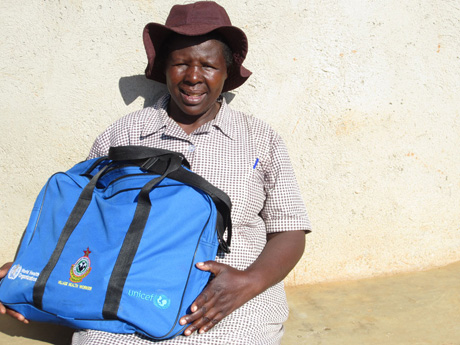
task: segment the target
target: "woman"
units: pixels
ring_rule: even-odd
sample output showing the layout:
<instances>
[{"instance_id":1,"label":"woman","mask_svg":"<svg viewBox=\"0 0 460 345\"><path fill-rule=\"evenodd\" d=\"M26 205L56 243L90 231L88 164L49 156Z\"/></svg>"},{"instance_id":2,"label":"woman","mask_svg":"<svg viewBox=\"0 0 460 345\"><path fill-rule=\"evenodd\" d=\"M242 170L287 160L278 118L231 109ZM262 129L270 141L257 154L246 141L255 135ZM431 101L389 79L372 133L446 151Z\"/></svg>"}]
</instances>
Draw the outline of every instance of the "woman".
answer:
<instances>
[{"instance_id":1,"label":"woman","mask_svg":"<svg viewBox=\"0 0 460 345\"><path fill-rule=\"evenodd\" d=\"M212 273L214 278L191 306L191 314L181 317L180 324L189 324L183 335L161 343L168 344L279 344L288 311L282 281L304 253L305 233L311 230L285 147L281 139L269 126L257 119L231 109L220 94L242 85L251 74L242 64L247 52L247 39L243 32L232 25L225 10L214 2L208 1L184 5L177 5L172 8L165 25L150 23L144 28L144 41L148 58L146 77L168 85L168 92L154 106L125 116L112 125L96 139L90 153L90 158L107 154L109 146L132 145L152 146L182 152L190 163L194 171L228 194L232 201L233 238L230 254L218 253L216 260L203 263L198 268ZM73 344L150 344L150 340L138 335L113 334L97 331L85 330L74 333Z\"/></svg>"}]
</instances>

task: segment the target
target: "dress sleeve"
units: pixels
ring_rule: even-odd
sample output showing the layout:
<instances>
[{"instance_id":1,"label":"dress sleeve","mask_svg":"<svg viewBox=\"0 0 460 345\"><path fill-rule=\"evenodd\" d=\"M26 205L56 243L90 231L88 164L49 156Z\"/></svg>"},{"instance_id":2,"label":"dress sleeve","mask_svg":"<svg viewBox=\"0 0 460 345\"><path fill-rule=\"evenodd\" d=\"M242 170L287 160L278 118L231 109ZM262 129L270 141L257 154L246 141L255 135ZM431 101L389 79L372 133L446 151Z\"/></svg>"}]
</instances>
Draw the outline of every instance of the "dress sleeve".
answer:
<instances>
[{"instance_id":1,"label":"dress sleeve","mask_svg":"<svg viewBox=\"0 0 460 345\"><path fill-rule=\"evenodd\" d=\"M96 138L90 150L89 154L87 158L88 160L94 158L103 156L108 154L108 148L106 144L104 144L105 140L104 139L104 134L107 132L104 132Z\"/></svg>"},{"instance_id":2,"label":"dress sleeve","mask_svg":"<svg viewBox=\"0 0 460 345\"><path fill-rule=\"evenodd\" d=\"M304 203L301 196L299 188L289 156L285 145L280 136L275 133L271 141L268 155L266 159L264 170L264 187L266 195L266 199L261 215L265 222L267 233L282 232L286 231L303 230L307 233L311 231L311 226Z\"/></svg>"},{"instance_id":3,"label":"dress sleeve","mask_svg":"<svg viewBox=\"0 0 460 345\"><path fill-rule=\"evenodd\" d=\"M125 116L121 118L112 124L102 133L98 136L93 144L88 156L87 159L91 159L94 158L108 155L109 148L112 146L117 146L130 145L131 142L130 137L130 133L134 131L134 127L136 122L133 115L136 113L132 113Z\"/></svg>"}]
</instances>

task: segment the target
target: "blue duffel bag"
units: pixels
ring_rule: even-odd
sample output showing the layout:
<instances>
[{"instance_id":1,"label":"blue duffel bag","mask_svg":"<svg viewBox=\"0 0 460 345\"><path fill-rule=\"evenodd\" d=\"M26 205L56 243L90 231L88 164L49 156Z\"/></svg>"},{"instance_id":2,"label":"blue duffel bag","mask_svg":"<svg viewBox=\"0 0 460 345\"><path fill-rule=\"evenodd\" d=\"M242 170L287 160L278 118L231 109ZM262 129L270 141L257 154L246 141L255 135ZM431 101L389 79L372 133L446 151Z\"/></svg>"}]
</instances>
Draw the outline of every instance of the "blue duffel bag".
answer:
<instances>
[{"instance_id":1,"label":"blue duffel bag","mask_svg":"<svg viewBox=\"0 0 460 345\"><path fill-rule=\"evenodd\" d=\"M140 333L157 340L171 338L183 332L186 327L179 324L180 317L190 312L190 306L209 281L210 273L196 269L196 263L215 259L218 247L228 254L231 236L230 201L227 195L187 168L187 162L179 153L140 146L111 147L109 156L89 160L78 164L66 172L54 174L43 188L37 199L13 265L0 284L0 300L5 306L22 314L30 320L55 323L79 329L94 329L117 333Z\"/></svg>"}]
</instances>

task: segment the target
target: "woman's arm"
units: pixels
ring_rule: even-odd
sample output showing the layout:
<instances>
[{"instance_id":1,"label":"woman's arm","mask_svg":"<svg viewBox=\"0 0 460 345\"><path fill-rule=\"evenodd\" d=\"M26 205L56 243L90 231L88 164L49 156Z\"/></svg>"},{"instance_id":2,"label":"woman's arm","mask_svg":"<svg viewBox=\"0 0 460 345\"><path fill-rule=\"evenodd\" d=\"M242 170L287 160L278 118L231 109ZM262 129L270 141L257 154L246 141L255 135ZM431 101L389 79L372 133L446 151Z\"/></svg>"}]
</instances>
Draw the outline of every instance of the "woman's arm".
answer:
<instances>
[{"instance_id":1,"label":"woman's arm","mask_svg":"<svg viewBox=\"0 0 460 345\"><path fill-rule=\"evenodd\" d=\"M266 246L256 261L243 272L227 265L213 261L209 261L196 265L199 269L212 272L215 277L197 298L191 307L192 313L181 318L180 323L184 325L188 323L193 323L185 329L184 335L191 335L196 329L200 333L206 332L225 317L259 294L275 284L283 280L294 267L303 254L305 246L305 231L288 231L268 234Z\"/></svg>"}]
</instances>

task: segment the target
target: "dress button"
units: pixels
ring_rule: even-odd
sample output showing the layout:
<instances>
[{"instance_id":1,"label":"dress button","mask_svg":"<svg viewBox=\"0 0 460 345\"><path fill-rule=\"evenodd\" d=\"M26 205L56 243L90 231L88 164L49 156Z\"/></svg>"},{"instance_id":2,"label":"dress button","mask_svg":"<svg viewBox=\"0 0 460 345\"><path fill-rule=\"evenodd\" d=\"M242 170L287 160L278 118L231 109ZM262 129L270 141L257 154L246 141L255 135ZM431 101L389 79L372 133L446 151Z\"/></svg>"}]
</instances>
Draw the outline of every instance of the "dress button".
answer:
<instances>
[{"instance_id":1,"label":"dress button","mask_svg":"<svg viewBox=\"0 0 460 345\"><path fill-rule=\"evenodd\" d=\"M196 148L195 145L191 144L188 149L189 152L194 152Z\"/></svg>"}]
</instances>

